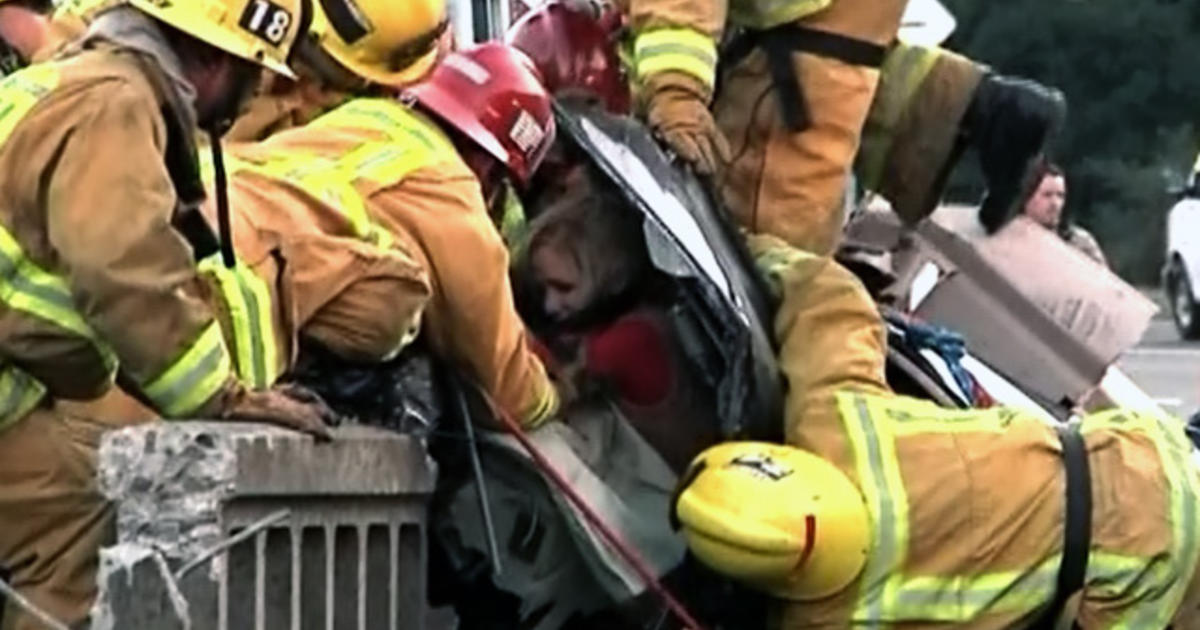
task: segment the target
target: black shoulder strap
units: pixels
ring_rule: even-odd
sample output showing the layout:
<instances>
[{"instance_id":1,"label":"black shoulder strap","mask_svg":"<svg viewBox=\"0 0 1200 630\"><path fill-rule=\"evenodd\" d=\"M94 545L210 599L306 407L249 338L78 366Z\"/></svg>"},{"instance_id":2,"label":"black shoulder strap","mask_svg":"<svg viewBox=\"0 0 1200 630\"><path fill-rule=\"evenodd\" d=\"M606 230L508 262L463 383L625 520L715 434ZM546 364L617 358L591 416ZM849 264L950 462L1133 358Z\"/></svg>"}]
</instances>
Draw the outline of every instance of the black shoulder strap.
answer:
<instances>
[{"instance_id":1,"label":"black shoulder strap","mask_svg":"<svg viewBox=\"0 0 1200 630\"><path fill-rule=\"evenodd\" d=\"M1062 560L1058 574L1054 599L1050 605L1030 628L1034 630L1053 630L1064 610L1067 600L1084 586L1091 539L1092 494L1086 446L1075 421L1055 427L1062 445L1066 482L1066 501Z\"/></svg>"},{"instance_id":2,"label":"black shoulder strap","mask_svg":"<svg viewBox=\"0 0 1200 630\"><path fill-rule=\"evenodd\" d=\"M206 197L205 187L201 178L194 129L181 115L178 108L183 107L164 83L165 79L160 69L150 62L141 53L131 53L135 61L164 101L160 109L167 136L164 160L176 197L176 206L172 218L172 225L188 242L193 250L193 257L197 262L219 251L219 240L200 212L200 207Z\"/></svg>"},{"instance_id":3,"label":"black shoulder strap","mask_svg":"<svg viewBox=\"0 0 1200 630\"><path fill-rule=\"evenodd\" d=\"M165 163L176 194L177 204L171 224L189 243L193 249L194 260L199 261L219 251L219 242L212 228L201 214L200 207L206 197L204 186L200 175L196 146L192 130L186 129L183 123L169 106L163 106L163 117L167 132Z\"/></svg>"}]
</instances>

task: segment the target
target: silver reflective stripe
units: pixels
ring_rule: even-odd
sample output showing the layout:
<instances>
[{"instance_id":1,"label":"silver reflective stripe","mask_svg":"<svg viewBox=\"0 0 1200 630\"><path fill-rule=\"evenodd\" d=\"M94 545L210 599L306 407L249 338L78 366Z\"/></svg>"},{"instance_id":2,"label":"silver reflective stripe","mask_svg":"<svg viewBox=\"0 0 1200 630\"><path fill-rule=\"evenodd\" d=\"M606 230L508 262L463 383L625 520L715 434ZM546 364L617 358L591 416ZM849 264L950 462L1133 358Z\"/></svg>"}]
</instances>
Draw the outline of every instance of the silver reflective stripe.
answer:
<instances>
[{"instance_id":1,"label":"silver reflective stripe","mask_svg":"<svg viewBox=\"0 0 1200 630\"><path fill-rule=\"evenodd\" d=\"M0 248L0 276L11 284L15 290L34 296L57 307L70 310L74 309L73 301L70 295L50 287L35 283L20 271L21 263L12 259Z\"/></svg>"},{"instance_id":2,"label":"silver reflective stripe","mask_svg":"<svg viewBox=\"0 0 1200 630\"><path fill-rule=\"evenodd\" d=\"M893 619L919 619L952 622L970 622L986 612L1031 612L1048 603L1055 589L1061 556L1057 554L1034 571L1026 572L1006 572L965 577L944 578L938 577L917 577L906 579L896 598L896 610L891 612Z\"/></svg>"},{"instance_id":3,"label":"silver reflective stripe","mask_svg":"<svg viewBox=\"0 0 1200 630\"><path fill-rule=\"evenodd\" d=\"M174 401L181 400L196 388L214 372L220 370L222 363L228 359L227 350L223 344L218 343L212 345L205 355L194 365L189 367L185 372L166 387L153 393L152 398L161 405L169 408L174 407Z\"/></svg>"},{"instance_id":4,"label":"silver reflective stripe","mask_svg":"<svg viewBox=\"0 0 1200 630\"><path fill-rule=\"evenodd\" d=\"M1197 501L1194 475L1191 481L1185 477L1189 472L1187 454L1190 450L1190 440L1187 444L1178 427L1167 426L1163 418L1155 416L1153 420L1160 435L1155 440L1159 453L1169 468L1166 473L1170 487L1170 515L1172 534L1172 553L1165 560L1169 569L1165 576L1166 592L1159 591L1150 597L1146 605L1139 606L1129 622L1129 628L1159 628L1168 625L1183 596L1196 568L1197 554L1196 517ZM1149 591L1154 594L1156 585L1161 589L1163 582L1158 583Z\"/></svg>"},{"instance_id":5,"label":"silver reflective stripe","mask_svg":"<svg viewBox=\"0 0 1200 630\"><path fill-rule=\"evenodd\" d=\"M254 384L264 387L271 386L266 359L267 352L264 344L273 340L264 340L264 334L270 334L270 331L263 331L260 327L261 311L257 295L243 280L242 273L253 273L247 269L234 273L237 277L237 285L246 306L249 322L245 324L250 339ZM234 322L235 327L240 322Z\"/></svg>"},{"instance_id":6,"label":"silver reflective stripe","mask_svg":"<svg viewBox=\"0 0 1200 630\"><path fill-rule=\"evenodd\" d=\"M715 65L717 61L716 57L709 51L698 47L679 43L663 43L638 48L638 59L644 59L658 56L675 55L680 55L692 58L706 65Z\"/></svg>"},{"instance_id":7,"label":"silver reflective stripe","mask_svg":"<svg viewBox=\"0 0 1200 630\"><path fill-rule=\"evenodd\" d=\"M897 517L893 494L887 483L884 458L876 428L864 397L856 395L854 401L859 426L864 438L863 445L867 459L865 463L870 475L869 482L875 491L866 493L870 504L870 513L876 517L875 530L875 544L864 569L862 599L858 608L864 611L868 619L884 619L884 599L889 580L900 568L899 543L896 529ZM864 478L863 483L867 484L868 480Z\"/></svg>"}]
</instances>

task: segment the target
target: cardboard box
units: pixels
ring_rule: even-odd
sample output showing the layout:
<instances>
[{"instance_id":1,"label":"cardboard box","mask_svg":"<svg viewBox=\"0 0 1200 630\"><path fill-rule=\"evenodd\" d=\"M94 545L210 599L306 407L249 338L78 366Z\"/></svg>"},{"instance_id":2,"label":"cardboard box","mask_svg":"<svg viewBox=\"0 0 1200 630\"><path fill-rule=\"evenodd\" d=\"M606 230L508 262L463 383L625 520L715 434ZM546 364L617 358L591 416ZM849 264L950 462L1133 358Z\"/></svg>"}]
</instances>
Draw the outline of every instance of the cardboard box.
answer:
<instances>
[{"instance_id":1,"label":"cardboard box","mask_svg":"<svg viewBox=\"0 0 1200 630\"><path fill-rule=\"evenodd\" d=\"M993 236L975 241L978 252L1003 275L1077 339L1107 364L1111 363L1140 340L1157 310L1156 305L1105 267L1092 260L1054 234L1025 217L1018 217Z\"/></svg>"},{"instance_id":2,"label":"cardboard box","mask_svg":"<svg viewBox=\"0 0 1200 630\"><path fill-rule=\"evenodd\" d=\"M875 214L858 217L848 229L847 241L861 247L873 247L892 252L897 281L889 291L889 301L927 321L950 328L963 334L973 355L1012 380L1040 403L1064 416L1102 381L1111 362L1140 339L1157 307L1115 275L1073 249L1054 234L1022 219L1012 223L995 236L967 239L930 220L912 228L901 227L892 215Z\"/></svg>"}]
</instances>

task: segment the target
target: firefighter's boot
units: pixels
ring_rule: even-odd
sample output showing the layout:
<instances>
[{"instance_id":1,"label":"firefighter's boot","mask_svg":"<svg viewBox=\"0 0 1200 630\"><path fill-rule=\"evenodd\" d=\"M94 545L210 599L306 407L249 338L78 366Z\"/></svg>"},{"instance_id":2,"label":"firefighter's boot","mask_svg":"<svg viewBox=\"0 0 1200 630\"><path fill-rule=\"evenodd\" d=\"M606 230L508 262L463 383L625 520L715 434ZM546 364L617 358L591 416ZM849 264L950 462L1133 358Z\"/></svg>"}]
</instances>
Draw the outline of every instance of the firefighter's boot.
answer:
<instances>
[{"instance_id":1,"label":"firefighter's boot","mask_svg":"<svg viewBox=\"0 0 1200 630\"><path fill-rule=\"evenodd\" d=\"M1015 214L1021 191L1027 186L1033 165L1057 133L1066 115L1066 102L1060 91L1029 80L990 74L980 83L963 123L963 131L968 142L978 152L981 169L987 185L987 193L982 203L979 219L990 234L999 229Z\"/></svg>"},{"instance_id":2,"label":"firefighter's boot","mask_svg":"<svg viewBox=\"0 0 1200 630\"><path fill-rule=\"evenodd\" d=\"M1066 109L1061 93L1032 82L995 75L987 66L942 48L898 43L890 48L882 66L880 82L864 128L861 147L854 168L864 188L880 193L906 223L913 224L926 217L938 206L947 178L968 146L978 150L989 194L985 202L984 220L993 231L1008 218L1029 167L1061 123Z\"/></svg>"}]
</instances>

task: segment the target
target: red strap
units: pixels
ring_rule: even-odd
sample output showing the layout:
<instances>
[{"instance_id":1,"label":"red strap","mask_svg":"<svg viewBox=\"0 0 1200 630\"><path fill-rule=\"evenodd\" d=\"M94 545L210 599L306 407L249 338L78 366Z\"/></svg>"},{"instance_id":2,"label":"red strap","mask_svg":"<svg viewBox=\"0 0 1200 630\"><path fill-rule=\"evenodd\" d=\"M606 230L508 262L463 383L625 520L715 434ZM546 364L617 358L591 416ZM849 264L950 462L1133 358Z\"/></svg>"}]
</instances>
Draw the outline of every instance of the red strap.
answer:
<instances>
[{"instance_id":1,"label":"red strap","mask_svg":"<svg viewBox=\"0 0 1200 630\"><path fill-rule=\"evenodd\" d=\"M796 565L796 568L803 566L811 556L815 545L817 522L815 515L810 514L805 517L806 534L805 535L805 547Z\"/></svg>"},{"instance_id":2,"label":"red strap","mask_svg":"<svg viewBox=\"0 0 1200 630\"><path fill-rule=\"evenodd\" d=\"M566 479L527 437L519 425L508 415L500 410L498 415L503 425L518 441L538 467L584 516L587 521L598 531L605 540L639 576L650 590L654 592L683 624L687 630L704 630L687 609L656 577L653 571L639 553L600 517L590 505L580 496Z\"/></svg>"}]
</instances>

